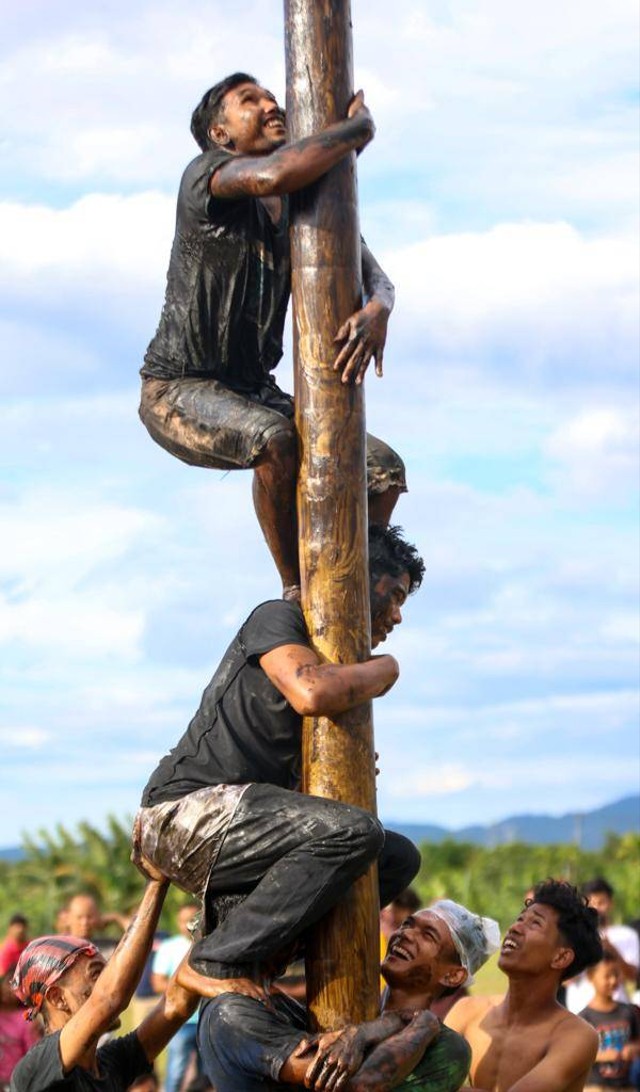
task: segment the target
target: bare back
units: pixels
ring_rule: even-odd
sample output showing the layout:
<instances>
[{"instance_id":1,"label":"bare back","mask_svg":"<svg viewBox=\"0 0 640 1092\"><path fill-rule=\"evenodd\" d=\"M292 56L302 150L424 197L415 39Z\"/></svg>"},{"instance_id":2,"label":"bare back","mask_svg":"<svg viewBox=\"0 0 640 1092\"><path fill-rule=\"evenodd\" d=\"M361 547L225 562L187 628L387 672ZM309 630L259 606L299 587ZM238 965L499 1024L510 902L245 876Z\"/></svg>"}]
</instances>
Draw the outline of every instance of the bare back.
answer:
<instances>
[{"instance_id":1,"label":"bare back","mask_svg":"<svg viewBox=\"0 0 640 1092\"><path fill-rule=\"evenodd\" d=\"M472 1051L471 1077L472 1087L489 1092L582 1092L597 1050L597 1034L582 1020L555 1003L526 1020L510 1017L506 999L502 997L470 997L460 1001L447 1016L445 1023L466 1037Z\"/></svg>"}]
</instances>

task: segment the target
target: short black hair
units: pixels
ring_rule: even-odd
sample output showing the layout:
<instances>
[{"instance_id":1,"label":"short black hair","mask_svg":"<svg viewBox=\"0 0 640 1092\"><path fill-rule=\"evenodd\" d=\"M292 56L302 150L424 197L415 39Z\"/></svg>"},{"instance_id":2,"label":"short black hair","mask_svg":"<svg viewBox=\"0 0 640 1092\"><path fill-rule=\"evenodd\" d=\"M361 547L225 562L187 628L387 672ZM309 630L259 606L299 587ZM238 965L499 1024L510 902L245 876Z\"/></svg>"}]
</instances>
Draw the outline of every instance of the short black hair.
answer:
<instances>
[{"instance_id":1,"label":"short black hair","mask_svg":"<svg viewBox=\"0 0 640 1092\"><path fill-rule=\"evenodd\" d=\"M190 127L192 135L202 150L206 151L213 145L209 135L209 128L220 119L223 100L228 91L243 83L259 84L257 80L251 75L243 72L236 72L226 77L217 83L206 92L193 112Z\"/></svg>"},{"instance_id":2,"label":"short black hair","mask_svg":"<svg viewBox=\"0 0 640 1092\"><path fill-rule=\"evenodd\" d=\"M604 894L613 900L614 894L614 889L604 877L598 876L584 883L581 888L583 895L587 896L594 894Z\"/></svg>"},{"instance_id":3,"label":"short black hair","mask_svg":"<svg viewBox=\"0 0 640 1092\"><path fill-rule=\"evenodd\" d=\"M561 975L561 981L578 974L586 968L601 961L603 954L603 949L599 931L599 921L597 912L588 905L586 898L577 888L567 882L549 879L534 886L532 897L526 900L525 905L529 906L535 903L548 906L555 910L558 916L558 929L564 941L574 951L574 959Z\"/></svg>"},{"instance_id":4,"label":"short black hair","mask_svg":"<svg viewBox=\"0 0 640 1092\"><path fill-rule=\"evenodd\" d=\"M372 589L384 575L399 576L406 571L410 578L409 594L420 587L425 573L425 565L415 546L408 543L402 538L402 528L398 526L382 526L375 524L369 526L369 563L370 585Z\"/></svg>"},{"instance_id":5,"label":"short black hair","mask_svg":"<svg viewBox=\"0 0 640 1092\"><path fill-rule=\"evenodd\" d=\"M28 920L23 914L19 913L15 913L10 917L9 921L9 925L13 925L18 924L26 926L29 924Z\"/></svg>"},{"instance_id":6,"label":"short black hair","mask_svg":"<svg viewBox=\"0 0 640 1092\"><path fill-rule=\"evenodd\" d=\"M392 901L391 905L399 909L406 909L411 914L419 910L422 905L422 901L419 895L413 887L409 886L401 891Z\"/></svg>"}]
</instances>

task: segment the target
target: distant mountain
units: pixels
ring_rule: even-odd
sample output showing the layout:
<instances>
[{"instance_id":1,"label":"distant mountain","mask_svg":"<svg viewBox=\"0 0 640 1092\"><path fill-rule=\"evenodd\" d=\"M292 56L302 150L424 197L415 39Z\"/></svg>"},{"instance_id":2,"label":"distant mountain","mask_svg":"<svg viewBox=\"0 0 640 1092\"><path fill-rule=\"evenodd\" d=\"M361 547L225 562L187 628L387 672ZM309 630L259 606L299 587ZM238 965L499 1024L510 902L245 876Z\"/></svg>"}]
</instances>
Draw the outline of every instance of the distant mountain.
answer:
<instances>
[{"instance_id":1,"label":"distant mountain","mask_svg":"<svg viewBox=\"0 0 640 1092\"><path fill-rule=\"evenodd\" d=\"M495 824L484 826L476 825L454 830L434 825L423 825L388 822L388 826L404 834L417 844L424 842L440 843L446 839L477 844L488 847L515 842L543 845L562 843L577 843L582 849L596 851L602 849L609 834L640 833L640 795L626 797L596 810L582 813L571 813L558 817L525 814L507 818Z\"/></svg>"},{"instance_id":2,"label":"distant mountain","mask_svg":"<svg viewBox=\"0 0 640 1092\"><path fill-rule=\"evenodd\" d=\"M459 842L469 842L488 847L515 842L543 845L576 842L582 849L597 851L603 847L609 834L640 833L640 795L626 797L596 810L582 813L569 813L558 818L542 815L523 815L510 817L495 824L484 826L476 825L454 830L427 824L408 824L389 820L387 825L408 837L418 845L422 842L439 843L447 839ZM25 854L20 847L0 849L0 859L7 861L20 860Z\"/></svg>"}]
</instances>

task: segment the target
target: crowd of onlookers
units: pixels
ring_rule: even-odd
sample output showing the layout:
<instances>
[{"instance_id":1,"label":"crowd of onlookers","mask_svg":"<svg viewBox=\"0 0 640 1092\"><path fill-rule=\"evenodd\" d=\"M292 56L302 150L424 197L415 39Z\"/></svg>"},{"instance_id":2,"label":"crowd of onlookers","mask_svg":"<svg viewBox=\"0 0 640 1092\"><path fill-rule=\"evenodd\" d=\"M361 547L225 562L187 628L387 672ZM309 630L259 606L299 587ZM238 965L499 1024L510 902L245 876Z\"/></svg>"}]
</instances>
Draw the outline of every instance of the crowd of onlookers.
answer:
<instances>
[{"instance_id":1,"label":"crowd of onlookers","mask_svg":"<svg viewBox=\"0 0 640 1092\"><path fill-rule=\"evenodd\" d=\"M625 925L615 922L614 891L604 878L595 878L581 887L588 904L597 910L604 958L561 986L557 1000L597 1030L600 1046L586 1089L597 1089L640 1090L640 920ZM0 947L0 1092L8 1088L13 1068L43 1034L38 1021L25 1021L23 1008L9 985L20 955L29 941L29 922L20 912L12 915ZM164 991L189 948L193 928L197 921L199 906L189 903L178 910L175 936L158 931L131 1004L131 1015L134 1026L140 1023ZM196 1043L197 1011L177 1032L167 1047L162 1086L156 1073L141 1078L130 1087L139 1092L204 1092L212 1087L203 1073ZM118 942L103 931L110 925L124 931L128 924L127 916L115 913L103 914L94 896L80 892L68 900L55 919L56 932L93 942L108 961ZM420 910L421 899L410 887L380 912L381 959L389 938L402 923ZM293 998L304 999L304 967L300 963L289 968L279 986ZM431 1008L440 1021L468 991L464 985L435 1000Z\"/></svg>"}]
</instances>

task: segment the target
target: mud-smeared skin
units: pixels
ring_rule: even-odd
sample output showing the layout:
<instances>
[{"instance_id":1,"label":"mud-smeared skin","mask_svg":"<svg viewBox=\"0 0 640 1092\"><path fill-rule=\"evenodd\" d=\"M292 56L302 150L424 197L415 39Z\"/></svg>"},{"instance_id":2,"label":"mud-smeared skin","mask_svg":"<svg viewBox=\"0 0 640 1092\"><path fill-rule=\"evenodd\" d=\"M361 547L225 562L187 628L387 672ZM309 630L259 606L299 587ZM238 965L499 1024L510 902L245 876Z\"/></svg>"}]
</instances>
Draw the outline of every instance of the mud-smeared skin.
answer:
<instances>
[{"instance_id":1,"label":"mud-smeared skin","mask_svg":"<svg viewBox=\"0 0 640 1092\"><path fill-rule=\"evenodd\" d=\"M248 195L259 197L276 193L289 193L293 187L290 181L292 175L313 174L313 152L320 151L334 153L336 163L350 151L364 147L373 138L373 125L368 114L338 122L318 133L285 146L259 159L243 156L226 164L214 191L216 195L228 198L236 198Z\"/></svg>"}]
</instances>

